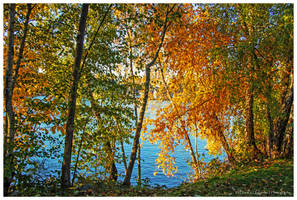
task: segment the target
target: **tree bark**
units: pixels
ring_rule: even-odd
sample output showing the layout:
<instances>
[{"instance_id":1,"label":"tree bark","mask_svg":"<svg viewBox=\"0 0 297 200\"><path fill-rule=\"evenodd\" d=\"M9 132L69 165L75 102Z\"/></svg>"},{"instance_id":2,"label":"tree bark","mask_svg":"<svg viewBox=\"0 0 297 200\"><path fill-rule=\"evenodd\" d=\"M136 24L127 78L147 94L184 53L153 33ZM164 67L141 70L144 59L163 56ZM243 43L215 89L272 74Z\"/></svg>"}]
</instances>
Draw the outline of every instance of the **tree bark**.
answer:
<instances>
[{"instance_id":1,"label":"tree bark","mask_svg":"<svg viewBox=\"0 0 297 200\"><path fill-rule=\"evenodd\" d=\"M133 61L132 57L133 55L132 48L132 44L131 31L130 28L127 32L129 40L129 48L130 66L130 70L132 78L133 88L133 93L134 107L135 123L135 127L137 127L138 118L137 103L136 91L135 84L135 79L133 69ZM137 157L138 165L138 181L137 179L138 185L141 185L141 148L139 143L138 146L138 153ZM126 170L127 172L127 167Z\"/></svg>"},{"instance_id":2,"label":"tree bark","mask_svg":"<svg viewBox=\"0 0 297 200\"><path fill-rule=\"evenodd\" d=\"M139 186L140 184L141 186L141 148L139 143L138 146L138 156L137 154L138 162L138 181L137 181Z\"/></svg>"},{"instance_id":3,"label":"tree bark","mask_svg":"<svg viewBox=\"0 0 297 200\"><path fill-rule=\"evenodd\" d=\"M247 62L248 60L247 70L249 74L249 78L248 82L249 86L247 89L246 102L246 114L245 118L246 126L246 134L247 138L248 148L252 148L253 153L254 155L252 156L256 157L258 153L260 153L259 149L257 147L255 142L254 131L254 127L253 106L253 95L254 89L253 85L254 79L253 77L255 73L255 67L252 62L253 58L257 66L260 70L256 54L255 53L255 48L256 47L252 46L251 50L247 52ZM250 24L247 24L247 22L244 16L242 16L241 7L239 4L239 11L240 9L239 15L242 20L241 22L241 26L248 40L251 40L251 45L255 44L253 36L254 31L254 27ZM249 10L248 15L253 15L252 10Z\"/></svg>"},{"instance_id":4,"label":"tree bark","mask_svg":"<svg viewBox=\"0 0 297 200\"><path fill-rule=\"evenodd\" d=\"M4 91L5 107L6 112L5 127L6 135L8 140L4 140L8 145L9 148L5 150L4 154L5 153L9 161L10 165L9 169L13 171L14 169L13 163L14 158L13 153L13 147L15 132L15 119L12 100L13 96L14 86L16 82L21 61L22 61L26 38L28 29L28 25L30 16L32 9L31 4L27 5L26 19L24 25L24 33L22 37L18 56L15 70L13 76L13 69L14 47L14 34L15 12L15 4L10 4L9 18L9 22L8 39L9 40L8 47L7 65L5 79L5 87ZM9 186L11 181L13 178L14 171L9 179L5 178L5 190L4 192L7 196Z\"/></svg>"},{"instance_id":5,"label":"tree bark","mask_svg":"<svg viewBox=\"0 0 297 200\"><path fill-rule=\"evenodd\" d=\"M276 145L278 156L281 156L282 152L282 147L286 130L290 115L292 109L291 108L293 104L293 78L291 78L293 69L293 57L294 56L290 55L287 57L287 61L286 74L282 80L284 84L285 88L282 92L280 101L281 103L281 111L279 116L277 117L276 122L275 133L276 141Z\"/></svg>"},{"instance_id":6,"label":"tree bark","mask_svg":"<svg viewBox=\"0 0 297 200\"><path fill-rule=\"evenodd\" d=\"M28 4L27 7L26 20L24 26L24 34L22 39L20 48L18 56L18 60L17 60L15 72L13 81L12 85L13 84L12 88L13 86L13 89L16 82L18 75L19 68L21 67L21 62L23 57L23 53L25 45L25 43L27 35L29 22L31 12L33 8L32 8L31 4Z\"/></svg>"},{"instance_id":7,"label":"tree bark","mask_svg":"<svg viewBox=\"0 0 297 200\"><path fill-rule=\"evenodd\" d=\"M92 39L88 48L86 51L85 55L83 59L81 68L79 77L81 75L84 68L85 67L87 58L90 51L90 50L95 42L95 39L98 33L101 28L106 17L109 11L112 6L112 5L111 3L104 15L95 33L93 38Z\"/></svg>"},{"instance_id":8,"label":"tree bark","mask_svg":"<svg viewBox=\"0 0 297 200\"><path fill-rule=\"evenodd\" d=\"M269 101L266 105L266 115L269 125L268 143L268 156L271 157L272 155L273 148L274 134L273 119L272 121L271 112L270 105L268 105L269 103Z\"/></svg>"},{"instance_id":9,"label":"tree bark","mask_svg":"<svg viewBox=\"0 0 297 200\"><path fill-rule=\"evenodd\" d=\"M235 165L236 161L232 152L232 151L229 146L226 138L223 132L223 130L224 130L222 125L217 116L215 116L215 118L218 122L219 123L219 127L217 133L221 143L227 155L229 162L233 165Z\"/></svg>"},{"instance_id":10,"label":"tree bark","mask_svg":"<svg viewBox=\"0 0 297 200\"><path fill-rule=\"evenodd\" d=\"M249 88L247 92L246 101L246 114L245 118L246 122L246 128L247 142L249 147L252 147L254 156L255 158L259 153L259 151L257 147L255 142L254 131L254 124L253 107L253 96L252 92L253 92L252 88Z\"/></svg>"},{"instance_id":11,"label":"tree bark","mask_svg":"<svg viewBox=\"0 0 297 200\"><path fill-rule=\"evenodd\" d=\"M193 149L190 139L188 134L186 134L186 140L189 146L190 153L192 160L194 164L194 169L196 177L198 177L199 173L199 170L197 165L197 161L194 150ZM184 126L184 130L185 132L185 128Z\"/></svg>"},{"instance_id":12,"label":"tree bark","mask_svg":"<svg viewBox=\"0 0 297 200\"><path fill-rule=\"evenodd\" d=\"M61 184L62 188L68 188L70 185L70 168L71 162L72 146L73 140L74 122L76 103L77 87L78 87L80 67L83 50L83 46L85 33L86 21L88 13L88 10L89 4L83 4L82 9L79 26L77 41L75 60L73 72L72 77L73 75L72 87L70 93L69 99L69 103L68 118L66 126L66 134L65 141L64 156L63 160L62 169Z\"/></svg>"},{"instance_id":13,"label":"tree bark","mask_svg":"<svg viewBox=\"0 0 297 200\"><path fill-rule=\"evenodd\" d=\"M110 174L108 180L109 181L117 181L118 176L118 172L116 167L113 153L111 145L112 144L108 141L107 140L106 145L109 151L111 158L111 165Z\"/></svg>"},{"instance_id":14,"label":"tree bark","mask_svg":"<svg viewBox=\"0 0 297 200\"><path fill-rule=\"evenodd\" d=\"M140 118L137 125L136 130L135 137L134 135L133 145L130 157L130 159L127 171L123 184L126 185L130 185L130 181L136 157L138 145L139 145L139 141L140 133L142 126L145 111L148 98L149 87L150 79L150 66L152 65L147 65L146 68L146 75L145 92L142 106L140 114Z\"/></svg>"},{"instance_id":15,"label":"tree bark","mask_svg":"<svg viewBox=\"0 0 297 200\"><path fill-rule=\"evenodd\" d=\"M233 155L232 151L231 151L225 136L222 131L223 130L220 130L218 131L220 140L223 147L227 155L228 159L231 164L231 165L235 165L236 161Z\"/></svg>"},{"instance_id":16,"label":"tree bark","mask_svg":"<svg viewBox=\"0 0 297 200\"><path fill-rule=\"evenodd\" d=\"M8 47L7 64L5 76L4 96L5 104L6 123L7 139L8 148L5 152L5 159L6 163L3 164L10 166L8 170L13 170L13 160L12 151L14 135L14 115L12 103L12 90L13 92L12 83L13 79L12 78L13 68L14 46L14 34L15 12L15 4L10 4L9 15L8 39ZM10 184L13 177L12 172L11 174L7 173L3 173L5 174L4 181L4 196L7 196Z\"/></svg>"},{"instance_id":17,"label":"tree bark","mask_svg":"<svg viewBox=\"0 0 297 200\"><path fill-rule=\"evenodd\" d=\"M167 24L168 16L169 11L167 6L167 8L166 15L164 24L160 43L154 57L150 63L146 65L145 70L146 79L145 86L144 96L142 105L141 109L138 123L136 128L136 132L134 137L132 150L131 152L130 159L126 175L124 180L123 185L130 185L130 181L135 161L137 152L137 150L139 143L139 139L145 112L148 99L149 88L150 82L150 74L151 66L153 66L158 56L160 50L163 44L164 39L166 31L167 27L168 28Z\"/></svg>"},{"instance_id":18,"label":"tree bark","mask_svg":"<svg viewBox=\"0 0 297 200\"><path fill-rule=\"evenodd\" d=\"M123 142L122 140L120 141L123 158L123 160L125 171L125 175L127 170L127 165L125 153Z\"/></svg>"},{"instance_id":19,"label":"tree bark","mask_svg":"<svg viewBox=\"0 0 297 200\"><path fill-rule=\"evenodd\" d=\"M286 128L286 132L287 136L285 141L286 141L284 145L283 146L282 151L282 155L286 158L292 158L294 153L293 151L294 147L293 142L294 127L293 125L294 121L293 112L293 108L294 106L292 104L290 116L289 118L288 125L290 124L291 126Z\"/></svg>"},{"instance_id":20,"label":"tree bark","mask_svg":"<svg viewBox=\"0 0 297 200\"><path fill-rule=\"evenodd\" d=\"M285 116L280 116L277 121L276 124L277 145L277 149L279 156L282 152L282 147L285 133L286 129L289 119L291 111L291 108L293 104L293 85L290 90L290 92L286 100L282 106L281 113Z\"/></svg>"}]
</instances>

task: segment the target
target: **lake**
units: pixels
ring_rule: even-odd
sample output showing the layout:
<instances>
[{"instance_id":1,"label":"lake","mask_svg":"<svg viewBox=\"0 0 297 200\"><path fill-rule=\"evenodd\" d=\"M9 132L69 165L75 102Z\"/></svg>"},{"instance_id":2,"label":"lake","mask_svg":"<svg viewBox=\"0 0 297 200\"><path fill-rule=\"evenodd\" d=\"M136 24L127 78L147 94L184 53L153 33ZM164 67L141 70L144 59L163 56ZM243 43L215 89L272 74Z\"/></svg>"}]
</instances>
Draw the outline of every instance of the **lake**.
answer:
<instances>
[{"instance_id":1,"label":"lake","mask_svg":"<svg viewBox=\"0 0 297 200\"><path fill-rule=\"evenodd\" d=\"M152 144L148 141L139 141L143 143L141 150L141 178L146 179L147 183L153 186L160 185L160 186L164 185L169 188L174 187L179 185L193 173L190 166L186 162L191 160L190 152L185 150L181 143L175 150L175 160L178 170L173 177L168 177L163 174L162 169L158 169L155 161L157 158L160 150L157 144ZM51 170L61 170L61 166L62 160L54 159L48 159L44 161L44 169L42 169L42 175L49 175ZM208 151L205 147L208 141L198 138L197 141L197 150L199 154L205 153L204 161L209 161L216 157L208 154ZM134 165L131 181L132 186L137 184L138 169L137 171L137 160ZM126 144L124 146L127 159L127 163L129 163L130 154L132 147L132 141L130 145ZM121 181L124 179L124 166L122 162L121 164L117 164L118 173L122 175L118 180ZM154 117L154 113L152 107L154 102L149 104L146 113L146 117ZM190 138L194 149L195 139L192 135ZM221 160L225 160L225 156L223 153L222 155L216 156ZM48 145L55 145L48 142L45 143ZM155 176L153 175L156 170L158 172ZM150 127L147 128L150 130Z\"/></svg>"}]
</instances>

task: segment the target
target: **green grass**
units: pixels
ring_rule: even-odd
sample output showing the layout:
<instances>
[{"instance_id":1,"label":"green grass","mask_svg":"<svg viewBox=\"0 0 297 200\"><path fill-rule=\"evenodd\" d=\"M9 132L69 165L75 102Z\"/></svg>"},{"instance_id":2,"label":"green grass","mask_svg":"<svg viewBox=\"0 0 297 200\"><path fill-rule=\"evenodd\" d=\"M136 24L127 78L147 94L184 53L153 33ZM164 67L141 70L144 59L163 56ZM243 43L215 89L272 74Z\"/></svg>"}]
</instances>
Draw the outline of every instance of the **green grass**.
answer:
<instances>
[{"instance_id":1,"label":"green grass","mask_svg":"<svg viewBox=\"0 0 297 200\"><path fill-rule=\"evenodd\" d=\"M286 160L276 160L271 162L257 163L253 163L255 165L238 168L231 171L219 177L214 177L191 184L182 185L176 188L170 189L167 192L167 196L293 196L293 162Z\"/></svg>"},{"instance_id":2,"label":"green grass","mask_svg":"<svg viewBox=\"0 0 297 200\"><path fill-rule=\"evenodd\" d=\"M220 176L210 178L193 183L184 184L178 187L167 189L162 188L140 187L124 187L120 185L107 188L96 191L93 195L98 196L173 196L246 196L293 196L293 160L275 160L273 161L269 161L258 163L256 162L233 169Z\"/></svg>"},{"instance_id":3,"label":"green grass","mask_svg":"<svg viewBox=\"0 0 297 200\"><path fill-rule=\"evenodd\" d=\"M120 184L92 183L91 187L83 190L77 186L61 191L56 184L45 185L41 184L39 190L36 186L27 192L23 192L16 196L170 196L234 196L293 196L293 160L273 160L275 161L256 162L245 164L232 169L220 176L216 176L206 179L201 180L195 183L186 183L174 188L168 188L144 186L128 187L123 186Z\"/></svg>"}]
</instances>

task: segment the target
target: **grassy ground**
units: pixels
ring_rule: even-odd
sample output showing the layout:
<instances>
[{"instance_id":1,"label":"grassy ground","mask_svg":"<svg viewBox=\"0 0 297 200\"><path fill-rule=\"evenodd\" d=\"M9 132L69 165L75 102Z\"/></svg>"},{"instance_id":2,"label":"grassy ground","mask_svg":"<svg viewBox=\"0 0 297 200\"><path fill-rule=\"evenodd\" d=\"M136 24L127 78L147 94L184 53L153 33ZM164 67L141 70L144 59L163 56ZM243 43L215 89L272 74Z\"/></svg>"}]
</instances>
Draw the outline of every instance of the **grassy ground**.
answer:
<instances>
[{"instance_id":1,"label":"grassy ground","mask_svg":"<svg viewBox=\"0 0 297 200\"><path fill-rule=\"evenodd\" d=\"M254 163L236 168L219 177L214 177L193 183L184 184L178 187L168 189L160 188L138 188L132 187L126 188L120 187L109 190L101 191L101 196L293 196L293 160L276 160L274 161L268 161L260 163Z\"/></svg>"},{"instance_id":2,"label":"grassy ground","mask_svg":"<svg viewBox=\"0 0 297 200\"><path fill-rule=\"evenodd\" d=\"M45 184L37 185L30 189L28 187L26 192L24 191L12 196L195 196L193 197L200 196L293 196L293 160L273 160L275 161L255 162L233 168L219 176L214 176L207 179L201 180L195 183L187 183L174 188L168 188L144 186L138 187L125 187L120 184L115 185L100 183L85 185L82 187L73 187L66 191L61 191L59 187L55 184Z\"/></svg>"},{"instance_id":3,"label":"grassy ground","mask_svg":"<svg viewBox=\"0 0 297 200\"><path fill-rule=\"evenodd\" d=\"M259 164L255 163L251 166L243 167L233 170L219 177L215 177L208 179L200 181L194 184L188 184L182 185L176 188L169 189L167 193L168 196L293 196L293 162L285 160L275 160L277 161L261 163Z\"/></svg>"}]
</instances>

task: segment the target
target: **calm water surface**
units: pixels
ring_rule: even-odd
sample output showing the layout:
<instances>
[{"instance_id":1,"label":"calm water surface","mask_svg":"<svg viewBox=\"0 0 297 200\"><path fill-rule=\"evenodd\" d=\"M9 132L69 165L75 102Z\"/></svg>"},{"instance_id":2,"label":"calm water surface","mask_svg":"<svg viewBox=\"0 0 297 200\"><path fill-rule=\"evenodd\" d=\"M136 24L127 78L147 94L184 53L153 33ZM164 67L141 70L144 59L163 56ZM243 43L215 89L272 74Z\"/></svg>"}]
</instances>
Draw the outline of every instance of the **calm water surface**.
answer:
<instances>
[{"instance_id":1,"label":"calm water surface","mask_svg":"<svg viewBox=\"0 0 297 200\"><path fill-rule=\"evenodd\" d=\"M190 166L187 163L187 161L191 161L190 152L185 150L181 143L175 150L176 165L178 168L177 174L176 172L173 177L168 177L163 174L162 169L158 169L156 164L156 160L160 151L158 144L152 144L147 141L140 141L144 143L141 150L141 178L146 180L149 184L154 186L159 185L161 186L164 185L169 188L177 186L180 184L193 173ZM61 170L61 160L55 159L49 159L44 161L44 165L43 174L45 175L50 174L50 170ZM210 161L214 156L208 154L206 147L207 141L197 138L197 149L199 154L205 153L204 161ZM136 185L137 175L137 160L134 165L131 182L132 185ZM149 104L148 109L147 107L146 117L154 117L154 113L152 107L154 102ZM127 159L129 159L132 146L132 141L130 145L127 144L124 146ZM117 169L120 174L124 175L124 166L122 162L121 164L117 164ZM225 154L217 156L221 161L225 158ZM194 137L190 137L193 147L195 143ZM123 176L120 176L118 180L123 181ZM158 171L157 175L153 175L155 171ZM49 145L55 145L50 143L46 142L48 146ZM151 128L149 126L148 130ZM129 162L129 160L126 161Z\"/></svg>"}]
</instances>

